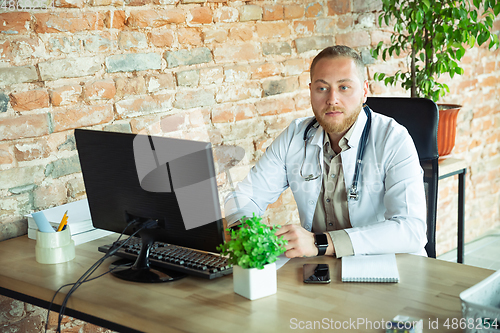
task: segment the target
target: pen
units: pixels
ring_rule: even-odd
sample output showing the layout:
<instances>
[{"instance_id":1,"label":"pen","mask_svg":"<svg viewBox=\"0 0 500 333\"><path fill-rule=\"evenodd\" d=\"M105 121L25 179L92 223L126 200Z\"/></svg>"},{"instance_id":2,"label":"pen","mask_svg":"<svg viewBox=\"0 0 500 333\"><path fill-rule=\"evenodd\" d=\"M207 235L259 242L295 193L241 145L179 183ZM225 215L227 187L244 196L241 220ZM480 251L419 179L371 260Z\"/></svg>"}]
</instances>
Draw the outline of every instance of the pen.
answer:
<instances>
[{"instance_id":1,"label":"pen","mask_svg":"<svg viewBox=\"0 0 500 333\"><path fill-rule=\"evenodd\" d=\"M57 232L61 231L61 229L62 231L67 222L67 212L68 212L67 210L64 214L62 219L58 227Z\"/></svg>"}]
</instances>

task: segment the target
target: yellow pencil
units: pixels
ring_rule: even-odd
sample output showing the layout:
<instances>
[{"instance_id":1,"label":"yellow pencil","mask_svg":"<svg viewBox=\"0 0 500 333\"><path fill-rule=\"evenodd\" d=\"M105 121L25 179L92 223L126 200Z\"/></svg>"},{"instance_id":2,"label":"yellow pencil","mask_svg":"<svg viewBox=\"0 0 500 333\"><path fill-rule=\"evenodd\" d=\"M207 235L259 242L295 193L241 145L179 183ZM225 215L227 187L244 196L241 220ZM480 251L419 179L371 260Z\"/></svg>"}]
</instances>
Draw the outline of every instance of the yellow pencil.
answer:
<instances>
[{"instance_id":1,"label":"yellow pencil","mask_svg":"<svg viewBox=\"0 0 500 333\"><path fill-rule=\"evenodd\" d=\"M64 214L62 219L58 227L57 232L62 231L62 230L67 222L67 212L68 212L67 210Z\"/></svg>"}]
</instances>

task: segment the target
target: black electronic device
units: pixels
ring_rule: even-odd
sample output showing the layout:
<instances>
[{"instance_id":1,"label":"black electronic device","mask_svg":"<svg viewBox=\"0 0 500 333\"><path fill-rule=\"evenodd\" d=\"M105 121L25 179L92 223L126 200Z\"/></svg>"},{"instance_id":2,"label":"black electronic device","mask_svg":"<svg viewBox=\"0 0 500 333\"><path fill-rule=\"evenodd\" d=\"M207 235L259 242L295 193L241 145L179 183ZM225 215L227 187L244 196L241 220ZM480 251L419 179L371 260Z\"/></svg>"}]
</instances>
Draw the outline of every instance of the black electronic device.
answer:
<instances>
[{"instance_id":1,"label":"black electronic device","mask_svg":"<svg viewBox=\"0 0 500 333\"><path fill-rule=\"evenodd\" d=\"M329 268L328 264L303 264L303 273L304 283L330 283L331 279L330 278Z\"/></svg>"},{"instance_id":2,"label":"black electronic device","mask_svg":"<svg viewBox=\"0 0 500 333\"><path fill-rule=\"evenodd\" d=\"M220 215L220 209L212 154L210 143L150 136L146 135L75 129L75 137L92 220L94 227L120 233L130 224L125 233L130 234L140 229L141 248L132 267L115 269L112 273L119 278L140 282L161 282L175 280L186 275L174 270L167 271L150 264L149 255L155 241L213 253L218 253L216 247L224 241L223 223L220 217L214 220L211 216ZM200 174L205 178L205 191L209 185L209 193L191 198L176 190L182 186L196 188L198 182L202 181ZM187 228L182 215L186 216L186 206L191 210L188 214L204 214L209 220L201 226ZM165 145L173 148L171 162L163 163L158 160L158 154ZM179 195L184 201L184 210L181 214ZM202 168L202 172L197 172L196 168ZM144 165L149 168L145 173ZM209 148L200 150L200 146ZM149 186L150 190L143 189Z\"/></svg>"}]
</instances>

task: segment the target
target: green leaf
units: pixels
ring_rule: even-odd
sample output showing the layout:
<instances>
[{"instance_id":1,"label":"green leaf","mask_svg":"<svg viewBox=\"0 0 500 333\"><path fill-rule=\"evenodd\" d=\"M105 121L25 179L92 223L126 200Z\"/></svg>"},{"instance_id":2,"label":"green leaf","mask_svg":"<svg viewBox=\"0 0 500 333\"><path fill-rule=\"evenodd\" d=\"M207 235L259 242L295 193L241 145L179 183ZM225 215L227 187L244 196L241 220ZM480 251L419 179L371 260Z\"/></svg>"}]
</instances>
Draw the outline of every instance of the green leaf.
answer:
<instances>
[{"instance_id":1,"label":"green leaf","mask_svg":"<svg viewBox=\"0 0 500 333\"><path fill-rule=\"evenodd\" d=\"M470 12L471 19L475 22L477 22L477 15L478 17L477 11L474 10Z\"/></svg>"},{"instance_id":2,"label":"green leaf","mask_svg":"<svg viewBox=\"0 0 500 333\"><path fill-rule=\"evenodd\" d=\"M494 11L494 15L497 16L500 14L500 2L496 4L493 9Z\"/></svg>"},{"instance_id":3,"label":"green leaf","mask_svg":"<svg viewBox=\"0 0 500 333\"><path fill-rule=\"evenodd\" d=\"M221 244L216 248L224 255L228 255L228 262L231 264L236 264L244 268L257 268L262 269L266 264L274 262L279 255L286 251L285 246L288 242L281 237L279 239L272 230L266 225L261 222L261 218L254 215L252 218L248 219L245 217L242 218L242 226L237 230L230 230L230 240L223 244ZM274 226L274 229L279 229L279 226Z\"/></svg>"}]
</instances>

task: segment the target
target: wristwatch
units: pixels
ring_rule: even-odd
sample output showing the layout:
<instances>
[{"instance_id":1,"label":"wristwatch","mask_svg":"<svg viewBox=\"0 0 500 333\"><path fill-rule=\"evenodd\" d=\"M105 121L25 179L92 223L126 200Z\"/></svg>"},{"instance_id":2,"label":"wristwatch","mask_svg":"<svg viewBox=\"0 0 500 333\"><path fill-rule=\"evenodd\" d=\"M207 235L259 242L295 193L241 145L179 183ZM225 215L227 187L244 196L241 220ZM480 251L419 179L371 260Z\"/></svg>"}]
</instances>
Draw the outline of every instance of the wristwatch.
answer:
<instances>
[{"instance_id":1,"label":"wristwatch","mask_svg":"<svg viewBox=\"0 0 500 333\"><path fill-rule=\"evenodd\" d=\"M317 233L313 236L315 237L315 245L318 249L318 253L317 256L321 256L325 254L328 247L328 242L327 235L323 233Z\"/></svg>"}]
</instances>

